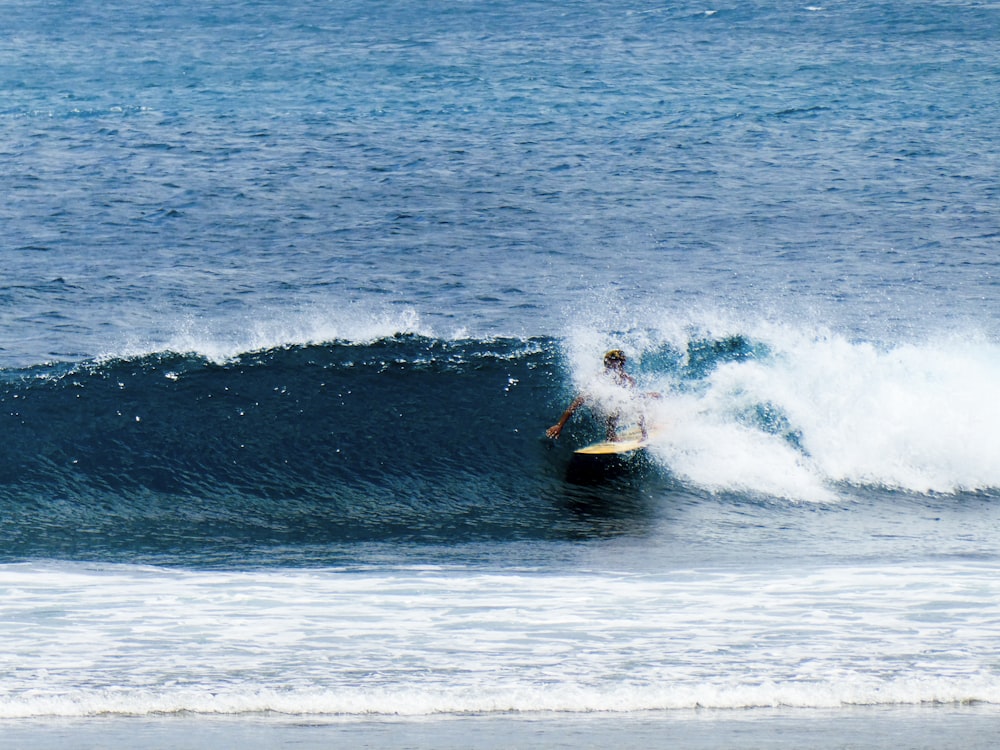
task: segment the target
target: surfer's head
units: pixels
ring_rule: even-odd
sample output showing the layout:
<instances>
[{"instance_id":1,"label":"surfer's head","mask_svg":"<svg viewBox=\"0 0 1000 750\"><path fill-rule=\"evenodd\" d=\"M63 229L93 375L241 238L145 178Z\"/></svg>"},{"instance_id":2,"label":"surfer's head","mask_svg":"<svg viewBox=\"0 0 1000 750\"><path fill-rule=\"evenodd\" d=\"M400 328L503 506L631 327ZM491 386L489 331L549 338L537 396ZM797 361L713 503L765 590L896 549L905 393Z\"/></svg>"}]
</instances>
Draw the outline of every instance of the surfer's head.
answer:
<instances>
[{"instance_id":1,"label":"surfer's head","mask_svg":"<svg viewBox=\"0 0 1000 750\"><path fill-rule=\"evenodd\" d=\"M604 366L607 368L622 367L626 362L626 357L623 351L619 349L611 349L604 356Z\"/></svg>"}]
</instances>

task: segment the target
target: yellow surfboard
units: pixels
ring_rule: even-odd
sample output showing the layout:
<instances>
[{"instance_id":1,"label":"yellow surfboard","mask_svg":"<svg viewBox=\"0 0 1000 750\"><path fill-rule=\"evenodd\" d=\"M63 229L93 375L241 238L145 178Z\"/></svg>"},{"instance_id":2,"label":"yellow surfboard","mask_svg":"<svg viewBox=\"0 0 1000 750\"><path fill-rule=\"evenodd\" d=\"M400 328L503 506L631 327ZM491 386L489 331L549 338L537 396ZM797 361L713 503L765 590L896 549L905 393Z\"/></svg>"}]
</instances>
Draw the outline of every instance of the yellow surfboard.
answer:
<instances>
[{"instance_id":1,"label":"yellow surfboard","mask_svg":"<svg viewBox=\"0 0 1000 750\"><path fill-rule=\"evenodd\" d=\"M637 426L620 432L617 439L613 441L603 441L580 448L574 452L578 455L603 455L624 454L644 448L649 445L651 438L659 431L655 429L647 429L647 436L643 438L642 431Z\"/></svg>"}]
</instances>

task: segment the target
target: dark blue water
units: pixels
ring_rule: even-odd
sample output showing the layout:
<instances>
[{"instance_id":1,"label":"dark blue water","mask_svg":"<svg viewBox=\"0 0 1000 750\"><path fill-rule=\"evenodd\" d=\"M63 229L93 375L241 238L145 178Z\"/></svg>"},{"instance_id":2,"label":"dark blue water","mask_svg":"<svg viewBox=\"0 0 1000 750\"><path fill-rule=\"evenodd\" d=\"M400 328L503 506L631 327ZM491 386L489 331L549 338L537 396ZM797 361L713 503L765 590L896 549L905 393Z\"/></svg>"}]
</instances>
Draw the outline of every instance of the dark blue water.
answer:
<instances>
[{"instance_id":1,"label":"dark blue water","mask_svg":"<svg viewBox=\"0 0 1000 750\"><path fill-rule=\"evenodd\" d=\"M561 410L566 372L552 340L443 341L403 335L365 345L336 343L252 352L220 364L193 355L165 354L7 371L0 399L5 440L0 467L4 515L2 550L8 561L49 555L203 563L245 555L287 562L288 547L302 546L313 565L316 545L329 545L328 562L339 559L345 542L401 542L452 545L481 541L568 540L619 533L614 517L639 509L633 504L669 479L661 466L628 458L625 471L613 475L602 462L591 475L574 475L570 447L604 432L592 414L577 420L575 438L554 443L543 438L540 420ZM689 353L664 348L647 356L645 370L676 378L680 390L694 388L721 363L759 356L748 341L694 342ZM760 409L758 428L796 440L781 415Z\"/></svg>"}]
</instances>

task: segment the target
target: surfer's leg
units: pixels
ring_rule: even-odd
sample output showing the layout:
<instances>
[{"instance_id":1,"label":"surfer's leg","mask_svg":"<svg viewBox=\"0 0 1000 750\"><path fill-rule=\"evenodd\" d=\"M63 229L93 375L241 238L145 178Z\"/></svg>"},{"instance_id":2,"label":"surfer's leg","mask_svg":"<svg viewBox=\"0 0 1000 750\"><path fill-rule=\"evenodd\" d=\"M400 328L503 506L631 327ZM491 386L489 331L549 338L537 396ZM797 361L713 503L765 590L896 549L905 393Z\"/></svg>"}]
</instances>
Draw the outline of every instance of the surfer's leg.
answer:
<instances>
[{"instance_id":1,"label":"surfer's leg","mask_svg":"<svg viewBox=\"0 0 1000 750\"><path fill-rule=\"evenodd\" d=\"M619 419L619 413L615 412L607 417L606 429L607 439L609 441L617 441L617 430Z\"/></svg>"}]
</instances>

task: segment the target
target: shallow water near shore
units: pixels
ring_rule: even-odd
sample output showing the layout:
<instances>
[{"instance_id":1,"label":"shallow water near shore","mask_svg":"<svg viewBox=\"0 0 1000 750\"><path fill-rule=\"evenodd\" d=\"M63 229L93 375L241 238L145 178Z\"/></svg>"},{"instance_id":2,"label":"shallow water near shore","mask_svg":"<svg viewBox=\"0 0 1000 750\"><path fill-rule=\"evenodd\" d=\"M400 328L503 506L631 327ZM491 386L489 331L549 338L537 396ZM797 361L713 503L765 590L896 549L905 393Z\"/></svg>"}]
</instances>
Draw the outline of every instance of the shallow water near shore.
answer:
<instances>
[{"instance_id":1,"label":"shallow water near shore","mask_svg":"<svg viewBox=\"0 0 1000 750\"><path fill-rule=\"evenodd\" d=\"M814 748L818 750L874 749L923 750L952 747L982 750L992 748L1000 726L1000 714L991 706L909 706L828 710L758 709L740 712L688 711L665 714L558 716L543 715L442 717L417 719L317 719L280 716L232 718L223 717L105 718L4 722L0 747L54 750L70 745L81 750L140 744L151 750L185 747L239 746L250 750L292 746L306 750L325 748L383 748L387 750L438 750L522 748L580 748L586 750L619 746L694 750L788 748Z\"/></svg>"}]
</instances>

